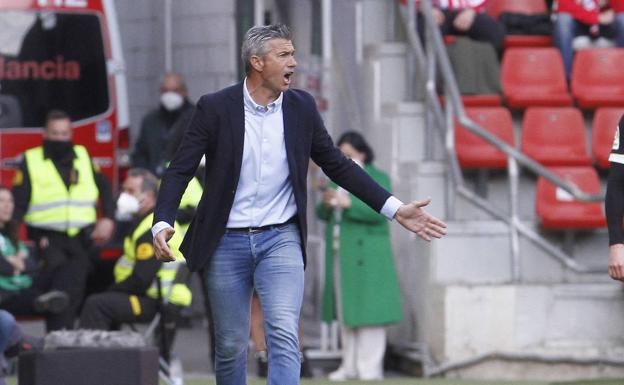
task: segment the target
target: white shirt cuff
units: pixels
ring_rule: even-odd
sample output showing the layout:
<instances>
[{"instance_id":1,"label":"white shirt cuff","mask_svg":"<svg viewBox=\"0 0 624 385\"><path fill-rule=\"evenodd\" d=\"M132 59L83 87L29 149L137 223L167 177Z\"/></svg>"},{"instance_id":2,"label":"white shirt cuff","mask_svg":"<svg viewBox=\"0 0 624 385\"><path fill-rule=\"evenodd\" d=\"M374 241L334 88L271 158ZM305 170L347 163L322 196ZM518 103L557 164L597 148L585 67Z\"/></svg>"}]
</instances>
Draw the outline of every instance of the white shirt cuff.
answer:
<instances>
[{"instance_id":1,"label":"white shirt cuff","mask_svg":"<svg viewBox=\"0 0 624 385\"><path fill-rule=\"evenodd\" d=\"M386 201L380 212L383 215L390 220L393 220L396 213L400 207L404 203L394 196L390 196Z\"/></svg>"},{"instance_id":2,"label":"white shirt cuff","mask_svg":"<svg viewBox=\"0 0 624 385\"><path fill-rule=\"evenodd\" d=\"M161 221L160 221L153 226L151 230L154 239L158 233L163 230L167 228L173 228L167 222Z\"/></svg>"}]
</instances>

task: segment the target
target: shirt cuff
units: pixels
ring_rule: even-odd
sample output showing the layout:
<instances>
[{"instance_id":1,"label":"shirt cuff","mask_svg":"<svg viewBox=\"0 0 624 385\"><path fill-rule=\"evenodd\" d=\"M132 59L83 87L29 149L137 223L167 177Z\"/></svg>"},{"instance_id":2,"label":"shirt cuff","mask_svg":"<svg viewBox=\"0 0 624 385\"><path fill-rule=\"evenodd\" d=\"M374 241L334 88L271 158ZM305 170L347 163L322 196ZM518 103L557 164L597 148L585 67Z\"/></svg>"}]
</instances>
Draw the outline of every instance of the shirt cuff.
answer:
<instances>
[{"instance_id":1,"label":"shirt cuff","mask_svg":"<svg viewBox=\"0 0 624 385\"><path fill-rule=\"evenodd\" d=\"M380 213L390 220L393 220L395 215L398 210L403 204L404 203L394 196L390 196L386 201L384 205L380 211Z\"/></svg>"},{"instance_id":2,"label":"shirt cuff","mask_svg":"<svg viewBox=\"0 0 624 385\"><path fill-rule=\"evenodd\" d=\"M163 230L167 228L173 228L167 222L161 221L160 221L153 226L151 230L153 238L155 238L158 233Z\"/></svg>"}]
</instances>

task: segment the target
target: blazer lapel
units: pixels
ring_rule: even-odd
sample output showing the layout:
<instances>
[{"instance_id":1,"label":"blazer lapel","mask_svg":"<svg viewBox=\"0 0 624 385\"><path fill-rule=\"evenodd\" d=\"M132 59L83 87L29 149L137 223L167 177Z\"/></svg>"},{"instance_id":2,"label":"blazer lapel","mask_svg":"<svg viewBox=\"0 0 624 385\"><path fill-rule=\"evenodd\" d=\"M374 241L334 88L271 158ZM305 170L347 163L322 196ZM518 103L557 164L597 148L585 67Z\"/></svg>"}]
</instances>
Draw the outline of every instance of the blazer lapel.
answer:
<instances>
[{"instance_id":1,"label":"blazer lapel","mask_svg":"<svg viewBox=\"0 0 624 385\"><path fill-rule=\"evenodd\" d=\"M240 174L242 161L244 142L244 135L245 131L244 118L243 91L243 84L242 82L232 89L234 90L229 94L231 100L228 104L228 110L231 122L232 144L235 178L237 185Z\"/></svg>"},{"instance_id":2,"label":"blazer lapel","mask_svg":"<svg viewBox=\"0 0 624 385\"><path fill-rule=\"evenodd\" d=\"M298 128L298 115L295 109L295 103L291 100L289 91L284 92L283 109L283 119L285 143L287 158L292 181L293 179L294 181L297 173L296 160L294 154Z\"/></svg>"}]
</instances>

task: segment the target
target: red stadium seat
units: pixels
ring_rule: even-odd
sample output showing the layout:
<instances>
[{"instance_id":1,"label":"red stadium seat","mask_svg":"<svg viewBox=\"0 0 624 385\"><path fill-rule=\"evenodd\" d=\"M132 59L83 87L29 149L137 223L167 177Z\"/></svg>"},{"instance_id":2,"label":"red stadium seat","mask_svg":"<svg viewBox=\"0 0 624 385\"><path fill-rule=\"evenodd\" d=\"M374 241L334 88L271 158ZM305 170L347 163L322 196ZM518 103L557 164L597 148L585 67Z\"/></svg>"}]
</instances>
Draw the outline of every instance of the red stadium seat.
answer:
<instances>
[{"instance_id":1,"label":"red stadium seat","mask_svg":"<svg viewBox=\"0 0 624 385\"><path fill-rule=\"evenodd\" d=\"M492 145L456 122L455 127L455 143L456 151L460 165L464 168L506 168L507 164L507 156ZM466 113L471 119L484 128L512 146L514 146L514 142L513 121L510 113L505 107L475 107L466 109Z\"/></svg>"},{"instance_id":2,"label":"red stadium seat","mask_svg":"<svg viewBox=\"0 0 624 385\"><path fill-rule=\"evenodd\" d=\"M515 47L551 47L553 43L552 41L552 37L547 35L506 35L503 45L505 49Z\"/></svg>"},{"instance_id":3,"label":"red stadium seat","mask_svg":"<svg viewBox=\"0 0 624 385\"><path fill-rule=\"evenodd\" d=\"M505 12L527 14L531 15L534 14L540 14L549 13L545 0L495 0L490 2L487 11L492 17L498 18L501 13Z\"/></svg>"},{"instance_id":4,"label":"red stadium seat","mask_svg":"<svg viewBox=\"0 0 624 385\"><path fill-rule=\"evenodd\" d=\"M610 166L609 157L618 123L620 119L624 114L624 108L619 108L611 107L609 108L599 108L594 114L592 126L592 135L591 140L593 157L597 166L606 170Z\"/></svg>"},{"instance_id":5,"label":"red stadium seat","mask_svg":"<svg viewBox=\"0 0 624 385\"><path fill-rule=\"evenodd\" d=\"M583 115L578 109L571 107L546 108L542 107L533 107L526 110L522 123L521 142L521 150L529 157L546 166L591 166L591 159L587 153Z\"/></svg>"},{"instance_id":6,"label":"red stadium seat","mask_svg":"<svg viewBox=\"0 0 624 385\"><path fill-rule=\"evenodd\" d=\"M622 66L624 62L624 48L598 48L596 49L587 49L577 52L574 59L571 78L571 91L579 106L583 108L592 108L612 106L624 106L624 71L622 71Z\"/></svg>"},{"instance_id":7,"label":"red stadium seat","mask_svg":"<svg viewBox=\"0 0 624 385\"><path fill-rule=\"evenodd\" d=\"M501 72L501 81L504 95L509 106L516 108L523 108L531 106L568 106L572 104L572 96L568 93L563 64L559 51L555 48L511 48L506 50L503 57Z\"/></svg>"},{"instance_id":8,"label":"red stadium seat","mask_svg":"<svg viewBox=\"0 0 624 385\"><path fill-rule=\"evenodd\" d=\"M571 195L564 190L555 186L544 178L540 177L537 182L536 193L536 213L543 227L547 229L589 229L602 228L606 226L606 221L601 202L582 202L574 200ZM555 174L579 187L582 191L593 194L599 194L601 189L598 175L594 167L557 167L549 169Z\"/></svg>"}]
</instances>

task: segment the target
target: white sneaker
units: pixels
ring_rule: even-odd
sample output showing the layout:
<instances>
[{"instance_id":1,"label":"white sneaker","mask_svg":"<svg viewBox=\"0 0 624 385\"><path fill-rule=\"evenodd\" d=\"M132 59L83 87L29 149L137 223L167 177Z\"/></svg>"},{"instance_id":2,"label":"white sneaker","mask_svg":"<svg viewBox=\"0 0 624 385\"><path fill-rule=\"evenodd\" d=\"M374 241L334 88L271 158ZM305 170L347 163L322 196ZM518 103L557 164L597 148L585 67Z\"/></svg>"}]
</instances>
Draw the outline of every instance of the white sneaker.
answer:
<instances>
[{"instance_id":1,"label":"white sneaker","mask_svg":"<svg viewBox=\"0 0 624 385\"><path fill-rule=\"evenodd\" d=\"M345 381L349 379L353 379L357 378L357 374L347 372L341 365L336 371L332 372L328 375L328 380L331 381Z\"/></svg>"}]
</instances>

